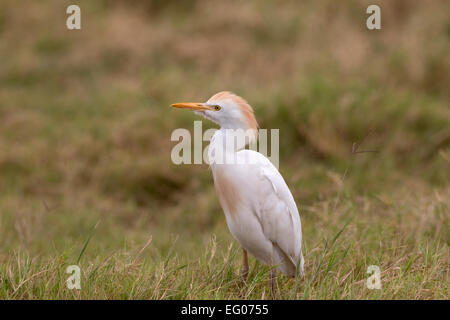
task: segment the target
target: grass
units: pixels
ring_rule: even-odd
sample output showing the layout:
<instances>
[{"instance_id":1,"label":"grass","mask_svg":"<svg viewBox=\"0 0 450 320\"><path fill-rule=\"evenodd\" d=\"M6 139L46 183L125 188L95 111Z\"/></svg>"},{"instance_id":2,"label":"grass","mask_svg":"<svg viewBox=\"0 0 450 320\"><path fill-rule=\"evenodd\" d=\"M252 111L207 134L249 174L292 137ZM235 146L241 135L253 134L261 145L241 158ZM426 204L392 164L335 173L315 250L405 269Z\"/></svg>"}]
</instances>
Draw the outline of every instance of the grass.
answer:
<instances>
[{"instance_id":1,"label":"grass","mask_svg":"<svg viewBox=\"0 0 450 320\"><path fill-rule=\"evenodd\" d=\"M232 90L246 98L253 106L261 128L280 128L280 170L291 189L301 211L306 278L300 279L278 278L278 299L449 299L450 132L449 85L449 28L447 0L430 3L381 2L383 29L375 32L365 30L365 2L349 2L338 7L334 1L296 2L229 1L212 5L207 1L184 2L181 8L171 1L155 1L144 5L132 0L82 2L82 31L65 30L65 9L70 2L50 0L18 5L13 0L0 3L0 258L0 299L269 299L268 268L250 257L250 275L245 285L240 282L240 247L230 234L213 188L211 174L206 165L175 166L170 162L171 132L177 128L193 129L194 115L169 109L170 102L205 99L219 90ZM68 290L66 267L77 263L81 268L81 290ZM382 290L369 290L366 285L368 265L380 266ZM204 121L203 128L215 127Z\"/></svg>"},{"instance_id":2,"label":"grass","mask_svg":"<svg viewBox=\"0 0 450 320\"><path fill-rule=\"evenodd\" d=\"M105 299L252 299L271 298L267 281L269 268L261 265L254 260L250 260L251 269L247 284L241 284L238 272L240 268L240 249L232 240L222 225L215 226L209 235L193 236L187 231L178 235L164 235L172 223L161 223L148 239L149 233L142 225L135 226L127 232L116 233L116 226L99 224L86 248L93 225L82 227L78 218L74 217L64 223L86 230L73 240L65 240L76 245L48 243L44 254L33 256L21 249L11 251L7 261L1 267L2 282L1 296L7 299L58 299L62 298ZM449 203L439 201L438 194L427 197L428 203L419 204L411 200L406 206L395 209L387 207L381 200L359 199L358 203L349 199L339 201L334 211L335 202L324 202L302 210L305 236L306 278L297 281L280 276L278 281L280 298L311 299L446 299L448 295L448 245L443 238L448 219L445 215ZM82 268L81 290L68 290L65 283L69 275L65 273L67 265L75 264L81 255L78 265ZM382 290L370 290L366 288L367 266L375 264L381 268ZM384 215L401 220L401 212L410 215L405 223L379 218ZM56 232L52 226L48 232L52 235ZM380 211L374 210L371 206L380 206ZM322 213L318 219L317 212Z\"/></svg>"}]
</instances>

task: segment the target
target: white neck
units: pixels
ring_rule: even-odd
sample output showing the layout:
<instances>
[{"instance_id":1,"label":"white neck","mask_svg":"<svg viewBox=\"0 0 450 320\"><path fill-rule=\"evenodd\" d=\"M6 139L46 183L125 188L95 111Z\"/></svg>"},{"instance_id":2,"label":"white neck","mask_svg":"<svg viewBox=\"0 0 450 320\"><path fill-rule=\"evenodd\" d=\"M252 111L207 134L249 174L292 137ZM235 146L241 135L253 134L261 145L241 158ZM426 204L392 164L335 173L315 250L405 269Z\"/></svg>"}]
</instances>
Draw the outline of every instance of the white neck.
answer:
<instances>
[{"instance_id":1,"label":"white neck","mask_svg":"<svg viewBox=\"0 0 450 320\"><path fill-rule=\"evenodd\" d=\"M210 142L208 153L209 161L212 167L216 164L227 164L229 160L233 161L232 160L236 152L245 148L246 145L256 143L257 136L255 130L250 130L236 129L238 130L223 128L223 127L216 131L212 138Z\"/></svg>"}]
</instances>

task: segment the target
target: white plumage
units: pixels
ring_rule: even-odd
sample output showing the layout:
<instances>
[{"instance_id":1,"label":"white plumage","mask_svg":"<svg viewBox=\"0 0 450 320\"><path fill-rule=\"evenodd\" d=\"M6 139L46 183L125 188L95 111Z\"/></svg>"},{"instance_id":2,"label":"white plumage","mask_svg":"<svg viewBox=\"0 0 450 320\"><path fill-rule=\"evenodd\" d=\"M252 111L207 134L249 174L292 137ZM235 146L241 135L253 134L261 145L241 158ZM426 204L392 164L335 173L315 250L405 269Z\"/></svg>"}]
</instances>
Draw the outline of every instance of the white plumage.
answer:
<instances>
[{"instance_id":1,"label":"white plumage","mask_svg":"<svg viewBox=\"0 0 450 320\"><path fill-rule=\"evenodd\" d=\"M280 173L266 157L255 151L243 149L246 143L236 144L231 150L226 143L230 135L230 129L241 129L246 131L251 139L256 139L257 125L252 109L245 100L229 92L220 92L212 97L205 103L177 103L173 107L192 109L198 114L219 124L221 128L216 132L210 142L209 151L210 160L216 191L221 205L224 211L228 227L231 233L244 249L244 259L243 276L245 281L248 270L246 250L260 261L268 265L275 266L285 275L293 277L298 273L303 276L304 261L301 249L302 237L300 217L295 201L288 187ZM272 291L275 275L271 274L272 282ZM218 157L226 161L217 161ZM231 162L225 159L234 159Z\"/></svg>"}]
</instances>

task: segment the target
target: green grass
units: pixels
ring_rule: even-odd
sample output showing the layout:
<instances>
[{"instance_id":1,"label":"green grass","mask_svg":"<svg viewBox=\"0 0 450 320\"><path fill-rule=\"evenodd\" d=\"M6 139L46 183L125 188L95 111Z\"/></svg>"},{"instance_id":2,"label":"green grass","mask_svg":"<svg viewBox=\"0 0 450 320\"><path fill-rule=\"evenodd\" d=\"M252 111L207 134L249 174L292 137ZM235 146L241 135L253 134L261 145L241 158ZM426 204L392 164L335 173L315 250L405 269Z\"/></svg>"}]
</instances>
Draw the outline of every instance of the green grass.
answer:
<instances>
[{"instance_id":1,"label":"green grass","mask_svg":"<svg viewBox=\"0 0 450 320\"><path fill-rule=\"evenodd\" d=\"M373 33L364 28L366 2L350 2L337 8L334 1L273 3L256 1L229 1L212 6L200 0L178 7L172 1L156 1L142 7L134 1L90 1L82 4L82 31L66 31L64 11L68 3L51 0L19 6L13 0L0 3L0 268L0 299L270 299L269 269L250 257L250 273L246 285L240 282L241 254L239 246L230 234L216 196L210 171L206 165L172 165L170 133L177 128L192 129L197 116L168 108L175 101L204 100L217 91L232 90L249 101L262 128L280 128L280 168L301 211L306 276L302 279L278 278L278 299L449 299L449 277L450 147L449 68L448 0L407 6L381 2L384 29ZM74 264L81 266L81 290L68 290L66 268ZM380 266L382 290L369 290L366 285L368 265ZM215 125L203 122L204 129Z\"/></svg>"},{"instance_id":2,"label":"green grass","mask_svg":"<svg viewBox=\"0 0 450 320\"><path fill-rule=\"evenodd\" d=\"M268 283L268 268L250 258L250 273L246 285L242 284L239 276L241 251L229 235L222 220L207 231L193 233L188 224L183 232L170 221L161 221L154 230L143 218L134 220L132 226L127 227L106 213L106 218L94 213L83 219L70 212L59 212L59 223L49 221L51 213L41 209L44 217L37 218L45 227L47 238L54 239L41 248L34 240L29 246L41 253L34 255L23 249L12 250L0 270L2 279L1 296L7 299L68 299L72 298L93 299L210 299L271 298ZM422 207L413 200L405 206L395 209L378 200L363 198L356 201L338 198L302 209L305 241L306 277L297 281L283 277L278 278L279 298L314 299L446 299L449 293L448 280L448 245L445 241L446 234L448 203L440 203L434 195ZM64 272L68 265L76 264L81 254L79 265L82 271L81 290L68 290L65 283L69 275ZM381 268L382 290L369 290L366 286L368 265L377 265ZM399 221L389 221L382 216L396 217ZM94 231L96 218L101 221ZM177 234L165 234L169 231L178 230ZM409 216L402 221L401 215ZM28 230L32 236L34 230Z\"/></svg>"}]
</instances>

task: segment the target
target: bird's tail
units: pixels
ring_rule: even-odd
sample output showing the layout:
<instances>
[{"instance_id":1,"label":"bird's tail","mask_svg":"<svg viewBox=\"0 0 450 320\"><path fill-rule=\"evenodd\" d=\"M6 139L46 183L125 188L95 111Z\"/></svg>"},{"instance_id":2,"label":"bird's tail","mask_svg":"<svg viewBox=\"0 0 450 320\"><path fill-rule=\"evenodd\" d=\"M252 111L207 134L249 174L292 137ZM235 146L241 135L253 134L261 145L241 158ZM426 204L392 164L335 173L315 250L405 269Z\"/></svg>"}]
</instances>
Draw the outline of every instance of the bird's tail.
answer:
<instances>
[{"instance_id":1,"label":"bird's tail","mask_svg":"<svg viewBox=\"0 0 450 320\"><path fill-rule=\"evenodd\" d=\"M276 260L278 265L278 269L284 274L291 277L294 277L298 276L303 277L304 273L304 260L301 250L297 259L294 257L285 253L278 245L274 244L275 252L277 257Z\"/></svg>"},{"instance_id":2,"label":"bird's tail","mask_svg":"<svg viewBox=\"0 0 450 320\"><path fill-rule=\"evenodd\" d=\"M297 274L301 277L303 278L304 276L304 258L302 252L300 252L300 257L299 261L297 265Z\"/></svg>"}]
</instances>

